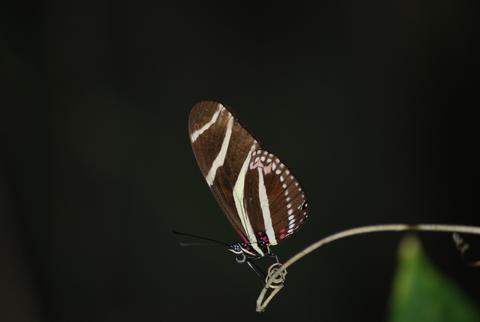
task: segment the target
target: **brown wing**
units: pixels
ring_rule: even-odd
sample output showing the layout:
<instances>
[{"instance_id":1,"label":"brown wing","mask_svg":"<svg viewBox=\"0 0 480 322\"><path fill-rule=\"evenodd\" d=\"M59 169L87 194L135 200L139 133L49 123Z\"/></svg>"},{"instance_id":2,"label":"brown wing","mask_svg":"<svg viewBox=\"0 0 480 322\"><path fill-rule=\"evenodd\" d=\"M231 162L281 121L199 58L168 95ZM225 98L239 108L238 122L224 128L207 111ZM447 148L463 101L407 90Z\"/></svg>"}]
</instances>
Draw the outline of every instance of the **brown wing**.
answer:
<instances>
[{"instance_id":1,"label":"brown wing","mask_svg":"<svg viewBox=\"0 0 480 322\"><path fill-rule=\"evenodd\" d=\"M215 198L234 228L244 241L250 243L247 232L238 214L233 194L233 189L237 180L243 164L250 152L256 145L256 141L238 122L233 116L221 103L206 101L197 104L191 109L189 120L189 132L193 151L198 164Z\"/></svg>"},{"instance_id":2,"label":"brown wing","mask_svg":"<svg viewBox=\"0 0 480 322\"><path fill-rule=\"evenodd\" d=\"M297 230L307 216L305 197L298 183L285 166L277 157L261 149L258 143L248 131L244 129L231 113L221 103L206 101L195 105L190 113L189 122L189 132L193 151L198 164L215 198L234 228L244 241L253 245L258 252L256 245L259 238L267 243L274 245Z\"/></svg>"},{"instance_id":3,"label":"brown wing","mask_svg":"<svg viewBox=\"0 0 480 322\"><path fill-rule=\"evenodd\" d=\"M289 169L274 155L262 149L254 151L247 175L245 187L245 202L247 211L251 218L252 225L257 235L266 242L274 245L294 233L304 222L308 215L308 209L305 196L298 182L291 173Z\"/></svg>"}]
</instances>

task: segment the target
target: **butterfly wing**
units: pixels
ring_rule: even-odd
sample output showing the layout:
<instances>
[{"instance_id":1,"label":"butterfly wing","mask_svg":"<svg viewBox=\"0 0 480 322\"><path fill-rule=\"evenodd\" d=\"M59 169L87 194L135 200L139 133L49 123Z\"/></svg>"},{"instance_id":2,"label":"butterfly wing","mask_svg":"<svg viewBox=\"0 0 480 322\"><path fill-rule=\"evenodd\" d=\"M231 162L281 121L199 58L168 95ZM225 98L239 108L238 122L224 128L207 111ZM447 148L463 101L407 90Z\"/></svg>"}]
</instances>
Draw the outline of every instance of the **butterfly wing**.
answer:
<instances>
[{"instance_id":1,"label":"butterfly wing","mask_svg":"<svg viewBox=\"0 0 480 322\"><path fill-rule=\"evenodd\" d=\"M305 195L299 183L286 166L281 162L279 158L265 150L259 149L252 153L252 157L247 174L245 189L246 189L245 198L246 209L248 214L254 215L256 220L252 220L255 231L260 238L272 245L276 245L280 241L293 234L305 221L308 216L308 206Z\"/></svg>"},{"instance_id":2,"label":"butterfly wing","mask_svg":"<svg viewBox=\"0 0 480 322\"><path fill-rule=\"evenodd\" d=\"M263 253L256 245L259 239L272 245L292 234L303 222L307 215L305 199L297 180L293 177L277 157L261 149L260 145L253 137L223 105L216 102L206 101L196 104L192 109L189 119L189 132L193 151L198 164L215 198L234 228L246 243L250 243L258 253Z\"/></svg>"},{"instance_id":3,"label":"butterfly wing","mask_svg":"<svg viewBox=\"0 0 480 322\"><path fill-rule=\"evenodd\" d=\"M233 189L241 171L243 163L255 142L252 136L238 123L230 112L222 104L207 101L196 104L191 111L189 119L189 132L194 154L201 171L207 182L215 198L234 228L244 241L250 243L247 230L245 229L241 219L238 215Z\"/></svg>"}]
</instances>

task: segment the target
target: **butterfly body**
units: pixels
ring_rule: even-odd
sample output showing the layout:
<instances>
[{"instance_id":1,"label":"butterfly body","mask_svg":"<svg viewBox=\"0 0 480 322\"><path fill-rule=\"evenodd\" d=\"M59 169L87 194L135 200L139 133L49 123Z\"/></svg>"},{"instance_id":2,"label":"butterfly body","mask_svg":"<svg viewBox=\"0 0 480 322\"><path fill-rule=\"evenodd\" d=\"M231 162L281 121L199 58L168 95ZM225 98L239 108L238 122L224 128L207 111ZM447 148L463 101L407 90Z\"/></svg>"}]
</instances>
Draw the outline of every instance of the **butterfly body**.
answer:
<instances>
[{"instance_id":1,"label":"butterfly body","mask_svg":"<svg viewBox=\"0 0 480 322\"><path fill-rule=\"evenodd\" d=\"M297 180L286 166L282 163L278 157L264 149L256 139L245 129L228 109L218 102L206 101L196 104L192 109L189 119L189 133L193 151L200 169L216 200L242 241L231 245L228 249L237 255L237 259L256 259L266 256L272 256L269 246L274 246L297 231L303 224L308 216L308 207L304 193Z\"/></svg>"},{"instance_id":2,"label":"butterfly body","mask_svg":"<svg viewBox=\"0 0 480 322\"><path fill-rule=\"evenodd\" d=\"M233 244L228 247L228 250L236 255L236 259L238 263L243 263L247 260L256 260L261 258L265 256L273 256L270 250L269 245L262 241L258 241L257 245L262 251L262 253L257 252L251 243L239 242Z\"/></svg>"}]
</instances>

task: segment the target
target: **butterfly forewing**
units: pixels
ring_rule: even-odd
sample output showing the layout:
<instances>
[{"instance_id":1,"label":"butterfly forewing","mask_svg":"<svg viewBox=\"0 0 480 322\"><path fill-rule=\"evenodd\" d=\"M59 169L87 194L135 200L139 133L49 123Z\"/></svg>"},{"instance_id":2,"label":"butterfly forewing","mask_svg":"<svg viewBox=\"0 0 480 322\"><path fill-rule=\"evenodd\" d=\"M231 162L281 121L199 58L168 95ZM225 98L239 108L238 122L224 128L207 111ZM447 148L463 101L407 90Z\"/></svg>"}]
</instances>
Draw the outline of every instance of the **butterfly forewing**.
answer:
<instances>
[{"instance_id":1,"label":"butterfly forewing","mask_svg":"<svg viewBox=\"0 0 480 322\"><path fill-rule=\"evenodd\" d=\"M189 132L193 151L199 166L215 198L234 228L245 242L250 242L237 211L233 193L233 189L241 169L243 160L247 157L254 140L238 123L230 112L220 104L213 102L202 102L194 105L189 118Z\"/></svg>"},{"instance_id":2,"label":"butterfly forewing","mask_svg":"<svg viewBox=\"0 0 480 322\"><path fill-rule=\"evenodd\" d=\"M276 156L263 150L259 144L253 137L221 103L207 101L196 104L191 111L189 121L189 132L193 150L198 164L215 198L226 215L233 227L246 243L252 244L257 251L261 252L255 245L260 240L268 244L274 245L297 230L307 216L307 211L305 197L298 182Z\"/></svg>"}]
</instances>

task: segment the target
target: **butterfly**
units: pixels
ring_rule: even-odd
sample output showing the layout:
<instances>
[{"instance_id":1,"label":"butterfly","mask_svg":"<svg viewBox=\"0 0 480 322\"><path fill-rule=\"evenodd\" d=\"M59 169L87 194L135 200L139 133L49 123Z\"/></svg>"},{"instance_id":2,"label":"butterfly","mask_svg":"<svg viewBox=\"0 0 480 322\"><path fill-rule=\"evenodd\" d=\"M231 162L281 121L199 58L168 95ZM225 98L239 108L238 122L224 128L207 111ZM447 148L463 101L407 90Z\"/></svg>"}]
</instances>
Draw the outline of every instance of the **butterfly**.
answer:
<instances>
[{"instance_id":1,"label":"butterfly","mask_svg":"<svg viewBox=\"0 0 480 322\"><path fill-rule=\"evenodd\" d=\"M264 149L248 130L244 128L228 108L220 103L212 101L203 101L196 104L190 112L188 123L189 134L194 156L203 175L215 199L241 240L232 244L224 243L229 251L235 254L238 263L246 262L258 273L258 268L251 264L255 260L268 256L278 259L269 248L276 245L296 232L306 221L309 210L305 195L298 181L284 163L275 155Z\"/></svg>"}]
</instances>

